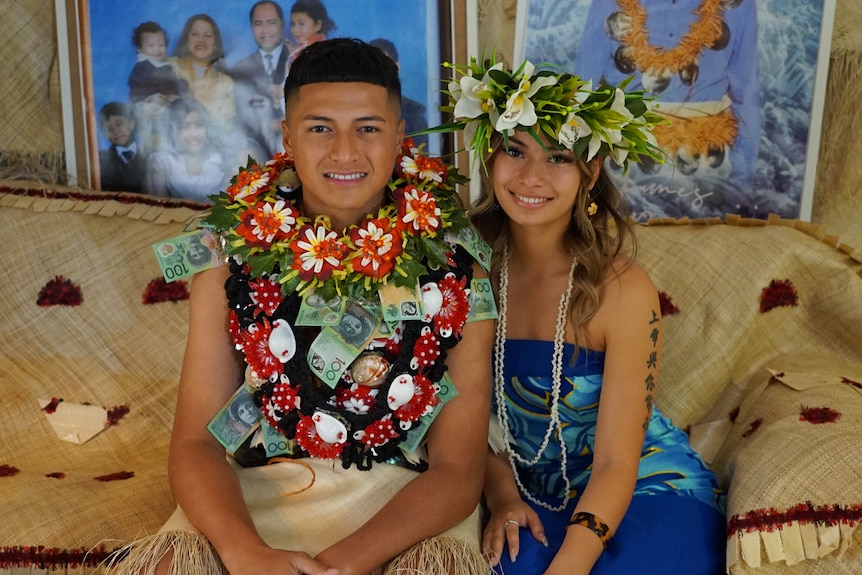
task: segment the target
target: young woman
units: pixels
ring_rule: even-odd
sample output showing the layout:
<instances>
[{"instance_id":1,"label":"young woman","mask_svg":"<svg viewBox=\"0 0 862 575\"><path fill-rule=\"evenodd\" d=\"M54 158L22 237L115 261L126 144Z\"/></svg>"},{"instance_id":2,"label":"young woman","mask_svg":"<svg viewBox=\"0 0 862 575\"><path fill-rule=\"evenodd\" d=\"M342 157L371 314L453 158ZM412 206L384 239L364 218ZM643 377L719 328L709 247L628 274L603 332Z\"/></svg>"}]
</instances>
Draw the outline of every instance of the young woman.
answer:
<instances>
[{"instance_id":1,"label":"young woman","mask_svg":"<svg viewBox=\"0 0 862 575\"><path fill-rule=\"evenodd\" d=\"M536 71L530 62L511 72L490 61L490 67L473 61L450 90L455 122L442 130L466 129L468 143L482 158L483 192L470 217L494 251L491 275L498 297L499 316L494 353L495 391L492 437L484 491L490 517L484 530L483 550L504 575L672 573L711 574L723 572L724 525L722 496L713 474L690 447L686 436L654 406L662 344L662 328L658 294L646 271L634 261L633 233L621 212L622 198L602 166L608 156L623 166L643 158L662 160L650 130L660 118L638 92L626 93L614 86L596 87L569 75Z\"/></svg>"}]
</instances>

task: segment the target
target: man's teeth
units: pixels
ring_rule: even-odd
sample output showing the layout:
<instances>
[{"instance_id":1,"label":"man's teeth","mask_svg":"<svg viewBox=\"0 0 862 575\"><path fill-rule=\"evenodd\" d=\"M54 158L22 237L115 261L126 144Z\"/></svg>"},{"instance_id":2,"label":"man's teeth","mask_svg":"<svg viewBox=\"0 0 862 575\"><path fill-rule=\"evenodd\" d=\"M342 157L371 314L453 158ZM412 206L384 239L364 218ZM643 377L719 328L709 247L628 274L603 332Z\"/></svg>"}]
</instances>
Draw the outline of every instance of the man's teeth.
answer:
<instances>
[{"instance_id":1,"label":"man's teeth","mask_svg":"<svg viewBox=\"0 0 862 575\"><path fill-rule=\"evenodd\" d=\"M350 181L357 180L363 177L363 174L359 173L349 174L337 174L331 173L326 176L332 179L343 181Z\"/></svg>"}]
</instances>

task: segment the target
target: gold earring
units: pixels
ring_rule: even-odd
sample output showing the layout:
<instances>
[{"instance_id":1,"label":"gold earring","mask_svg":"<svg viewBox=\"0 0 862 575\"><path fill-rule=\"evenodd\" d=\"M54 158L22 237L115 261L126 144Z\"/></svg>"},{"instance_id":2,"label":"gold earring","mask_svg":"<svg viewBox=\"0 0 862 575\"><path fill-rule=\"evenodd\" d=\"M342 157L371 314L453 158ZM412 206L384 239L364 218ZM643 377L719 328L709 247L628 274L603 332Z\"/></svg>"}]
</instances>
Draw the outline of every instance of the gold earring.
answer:
<instances>
[{"instance_id":1,"label":"gold earring","mask_svg":"<svg viewBox=\"0 0 862 575\"><path fill-rule=\"evenodd\" d=\"M593 216L597 213L598 209L597 203L593 201L589 204L587 208L587 212L588 216L592 217Z\"/></svg>"}]
</instances>

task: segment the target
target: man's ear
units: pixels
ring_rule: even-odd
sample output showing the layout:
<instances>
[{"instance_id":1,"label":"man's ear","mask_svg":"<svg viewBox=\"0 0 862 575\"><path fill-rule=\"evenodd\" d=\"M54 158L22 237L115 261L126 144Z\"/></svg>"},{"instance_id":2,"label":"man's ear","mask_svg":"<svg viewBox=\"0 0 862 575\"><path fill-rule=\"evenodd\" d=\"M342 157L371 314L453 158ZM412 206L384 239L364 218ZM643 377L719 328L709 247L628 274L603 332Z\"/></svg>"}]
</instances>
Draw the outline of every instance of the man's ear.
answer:
<instances>
[{"instance_id":1,"label":"man's ear","mask_svg":"<svg viewBox=\"0 0 862 575\"><path fill-rule=\"evenodd\" d=\"M285 152L288 157L293 157L292 152L291 145L291 141L289 129L286 120L282 120L281 124L282 128L282 139L283 145Z\"/></svg>"}]
</instances>

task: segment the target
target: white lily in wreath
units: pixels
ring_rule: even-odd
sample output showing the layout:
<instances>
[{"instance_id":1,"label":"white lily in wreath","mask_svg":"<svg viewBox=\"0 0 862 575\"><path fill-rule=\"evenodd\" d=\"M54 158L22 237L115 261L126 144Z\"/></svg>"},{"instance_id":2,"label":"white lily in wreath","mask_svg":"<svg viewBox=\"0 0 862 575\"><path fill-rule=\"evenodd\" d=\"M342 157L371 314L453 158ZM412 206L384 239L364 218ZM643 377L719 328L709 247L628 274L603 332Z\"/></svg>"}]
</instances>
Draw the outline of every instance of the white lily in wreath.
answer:
<instances>
[{"instance_id":1,"label":"white lily in wreath","mask_svg":"<svg viewBox=\"0 0 862 575\"><path fill-rule=\"evenodd\" d=\"M535 67L531 62L527 61L522 65L523 71L518 88L508 97L505 110L494 123L496 131L503 133L519 125L526 126L533 126L538 120L531 97L542 88L556 84L557 80L556 76L543 76L533 79L532 77Z\"/></svg>"}]
</instances>

